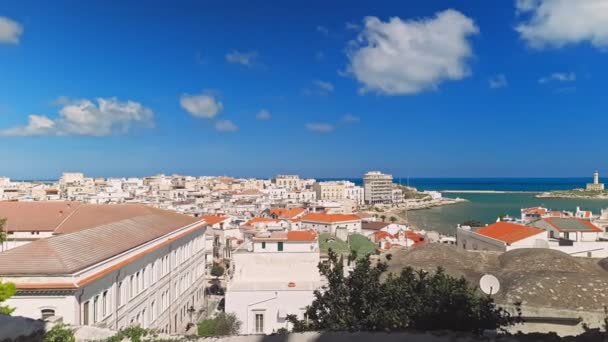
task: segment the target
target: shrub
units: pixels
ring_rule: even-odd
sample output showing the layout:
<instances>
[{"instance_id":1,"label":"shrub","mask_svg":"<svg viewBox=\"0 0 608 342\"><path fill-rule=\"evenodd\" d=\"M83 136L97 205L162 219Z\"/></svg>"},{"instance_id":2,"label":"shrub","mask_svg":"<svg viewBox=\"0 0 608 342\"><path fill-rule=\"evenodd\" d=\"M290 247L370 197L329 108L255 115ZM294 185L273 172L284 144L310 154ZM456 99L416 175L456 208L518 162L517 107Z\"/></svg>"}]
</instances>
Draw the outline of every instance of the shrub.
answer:
<instances>
[{"instance_id":1,"label":"shrub","mask_svg":"<svg viewBox=\"0 0 608 342\"><path fill-rule=\"evenodd\" d=\"M11 307L1 305L2 303L12 297L16 292L16 288L14 284L12 283L2 283L0 280L0 314L10 315L14 310L14 308L9 308Z\"/></svg>"},{"instance_id":2,"label":"shrub","mask_svg":"<svg viewBox=\"0 0 608 342\"><path fill-rule=\"evenodd\" d=\"M520 321L519 304L515 303L519 314L514 316L496 305L491 297L481 294L468 284L464 278L455 278L448 275L440 268L434 273L415 271L411 268L404 268L399 275L390 274L384 278L387 265L381 261L373 267L367 258L357 259L354 270L345 277L342 260L335 253L329 252L329 262L319 264L320 273L327 279L327 285L321 290L315 291L315 300L306 310L307 322L299 320L293 315L288 315L288 321L292 323L294 331L320 330L347 331L397 331L409 329L425 330L444 330L465 331L480 334L485 330L503 329Z\"/></svg>"},{"instance_id":3,"label":"shrub","mask_svg":"<svg viewBox=\"0 0 608 342\"><path fill-rule=\"evenodd\" d=\"M221 277L224 273L224 268L220 265L218 264L214 264L212 267L211 271L211 275L217 278Z\"/></svg>"},{"instance_id":4,"label":"shrub","mask_svg":"<svg viewBox=\"0 0 608 342\"><path fill-rule=\"evenodd\" d=\"M219 313L215 318L209 319L204 320L198 323L198 335L203 337L226 336L238 334L240 329L241 323L234 314Z\"/></svg>"},{"instance_id":5,"label":"shrub","mask_svg":"<svg viewBox=\"0 0 608 342\"><path fill-rule=\"evenodd\" d=\"M105 342L122 342L126 337L132 342L139 342L144 341L144 337L155 334L152 330L142 328L139 326L131 326L126 328L122 329L115 335L105 340Z\"/></svg>"},{"instance_id":6,"label":"shrub","mask_svg":"<svg viewBox=\"0 0 608 342\"><path fill-rule=\"evenodd\" d=\"M61 324L57 324L50 330L44 334L43 341L46 342L75 342L75 337L73 332L68 325Z\"/></svg>"}]
</instances>

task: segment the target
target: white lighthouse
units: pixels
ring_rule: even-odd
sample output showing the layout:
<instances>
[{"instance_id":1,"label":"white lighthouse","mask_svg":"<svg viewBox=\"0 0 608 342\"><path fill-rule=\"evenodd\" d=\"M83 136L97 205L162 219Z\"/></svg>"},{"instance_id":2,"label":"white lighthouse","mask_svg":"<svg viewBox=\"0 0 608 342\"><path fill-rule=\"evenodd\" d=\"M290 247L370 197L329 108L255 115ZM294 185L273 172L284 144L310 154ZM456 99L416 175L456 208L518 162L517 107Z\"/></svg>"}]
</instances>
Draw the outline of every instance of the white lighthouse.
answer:
<instances>
[{"instance_id":1,"label":"white lighthouse","mask_svg":"<svg viewBox=\"0 0 608 342\"><path fill-rule=\"evenodd\" d=\"M604 189L604 184L599 182L599 173L596 169L593 174L593 183L588 183L586 187L586 190L591 191L603 191Z\"/></svg>"}]
</instances>

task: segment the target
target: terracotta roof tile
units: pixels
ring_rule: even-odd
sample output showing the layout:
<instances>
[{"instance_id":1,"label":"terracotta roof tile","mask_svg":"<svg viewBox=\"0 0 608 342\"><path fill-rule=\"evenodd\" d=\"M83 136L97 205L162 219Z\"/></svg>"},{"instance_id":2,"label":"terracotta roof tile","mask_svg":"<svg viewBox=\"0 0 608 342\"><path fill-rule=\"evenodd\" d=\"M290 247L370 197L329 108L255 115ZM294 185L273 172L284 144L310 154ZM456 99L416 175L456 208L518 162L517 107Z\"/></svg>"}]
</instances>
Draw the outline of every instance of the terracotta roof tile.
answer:
<instances>
[{"instance_id":1,"label":"terracotta roof tile","mask_svg":"<svg viewBox=\"0 0 608 342\"><path fill-rule=\"evenodd\" d=\"M545 230L506 222L497 222L497 223L480 228L475 231L475 233L508 243L512 243L545 232Z\"/></svg>"},{"instance_id":2,"label":"terracotta roof tile","mask_svg":"<svg viewBox=\"0 0 608 342\"><path fill-rule=\"evenodd\" d=\"M228 217L219 215L204 215L200 217L207 223L210 225L213 225L221 222L227 219L228 219Z\"/></svg>"},{"instance_id":3,"label":"terracotta roof tile","mask_svg":"<svg viewBox=\"0 0 608 342\"><path fill-rule=\"evenodd\" d=\"M350 221L360 221L360 219L357 215L337 214L314 213L310 213L302 217L302 221L322 222L327 223L343 222Z\"/></svg>"},{"instance_id":4,"label":"terracotta roof tile","mask_svg":"<svg viewBox=\"0 0 608 342\"><path fill-rule=\"evenodd\" d=\"M302 214L307 210L303 208L271 208L270 211L271 214L281 218L293 218L298 216Z\"/></svg>"}]
</instances>

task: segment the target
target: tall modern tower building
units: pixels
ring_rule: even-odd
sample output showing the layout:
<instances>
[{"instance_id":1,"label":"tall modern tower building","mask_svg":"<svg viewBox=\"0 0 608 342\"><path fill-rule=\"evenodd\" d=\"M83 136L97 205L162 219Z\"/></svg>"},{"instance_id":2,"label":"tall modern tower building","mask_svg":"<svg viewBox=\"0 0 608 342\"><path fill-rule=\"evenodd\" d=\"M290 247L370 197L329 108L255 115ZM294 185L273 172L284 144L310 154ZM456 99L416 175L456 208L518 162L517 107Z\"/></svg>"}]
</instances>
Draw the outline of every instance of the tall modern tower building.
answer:
<instances>
[{"instance_id":1,"label":"tall modern tower building","mask_svg":"<svg viewBox=\"0 0 608 342\"><path fill-rule=\"evenodd\" d=\"M391 203L392 201L392 187L393 179L392 175L384 174L378 171L370 171L365 174L363 178L364 186L364 198L366 204Z\"/></svg>"}]
</instances>

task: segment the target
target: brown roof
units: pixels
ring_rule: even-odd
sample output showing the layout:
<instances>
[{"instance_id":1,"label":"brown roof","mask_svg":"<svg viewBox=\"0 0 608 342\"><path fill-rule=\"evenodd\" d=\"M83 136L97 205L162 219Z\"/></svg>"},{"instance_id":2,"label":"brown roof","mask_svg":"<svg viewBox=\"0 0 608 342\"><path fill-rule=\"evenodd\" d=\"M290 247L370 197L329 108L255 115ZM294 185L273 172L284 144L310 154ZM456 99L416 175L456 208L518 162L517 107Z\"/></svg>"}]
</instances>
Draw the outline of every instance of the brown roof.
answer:
<instances>
[{"instance_id":1,"label":"brown roof","mask_svg":"<svg viewBox=\"0 0 608 342\"><path fill-rule=\"evenodd\" d=\"M380 230L383 228L384 228L389 225L389 223L383 222L362 222L362 229L365 230Z\"/></svg>"},{"instance_id":2,"label":"brown roof","mask_svg":"<svg viewBox=\"0 0 608 342\"><path fill-rule=\"evenodd\" d=\"M79 225L67 226L66 230L78 227L75 231L52 237L38 240L22 246L0 253L0 275L43 275L71 274L148 242L196 222L201 222L200 219L168 211L148 207L141 205L109 205L100 212L100 217L78 218ZM96 212L92 206L89 210L83 210L90 216L96 216ZM131 213L131 217L123 218L125 211ZM29 216L36 216L37 212L30 212ZM117 219L109 221L113 216Z\"/></svg>"},{"instance_id":3,"label":"brown roof","mask_svg":"<svg viewBox=\"0 0 608 342\"><path fill-rule=\"evenodd\" d=\"M0 203L0 218L7 218L6 227L7 231L54 231L58 225L73 213L83 203L77 202L66 202L62 201L52 202L21 202L5 201Z\"/></svg>"},{"instance_id":4,"label":"brown roof","mask_svg":"<svg viewBox=\"0 0 608 342\"><path fill-rule=\"evenodd\" d=\"M154 214L161 210L139 204L85 204L78 202L55 201L49 202L0 202L0 218L7 218L7 231L49 231L58 234L65 234L122 220L147 215Z\"/></svg>"}]
</instances>

